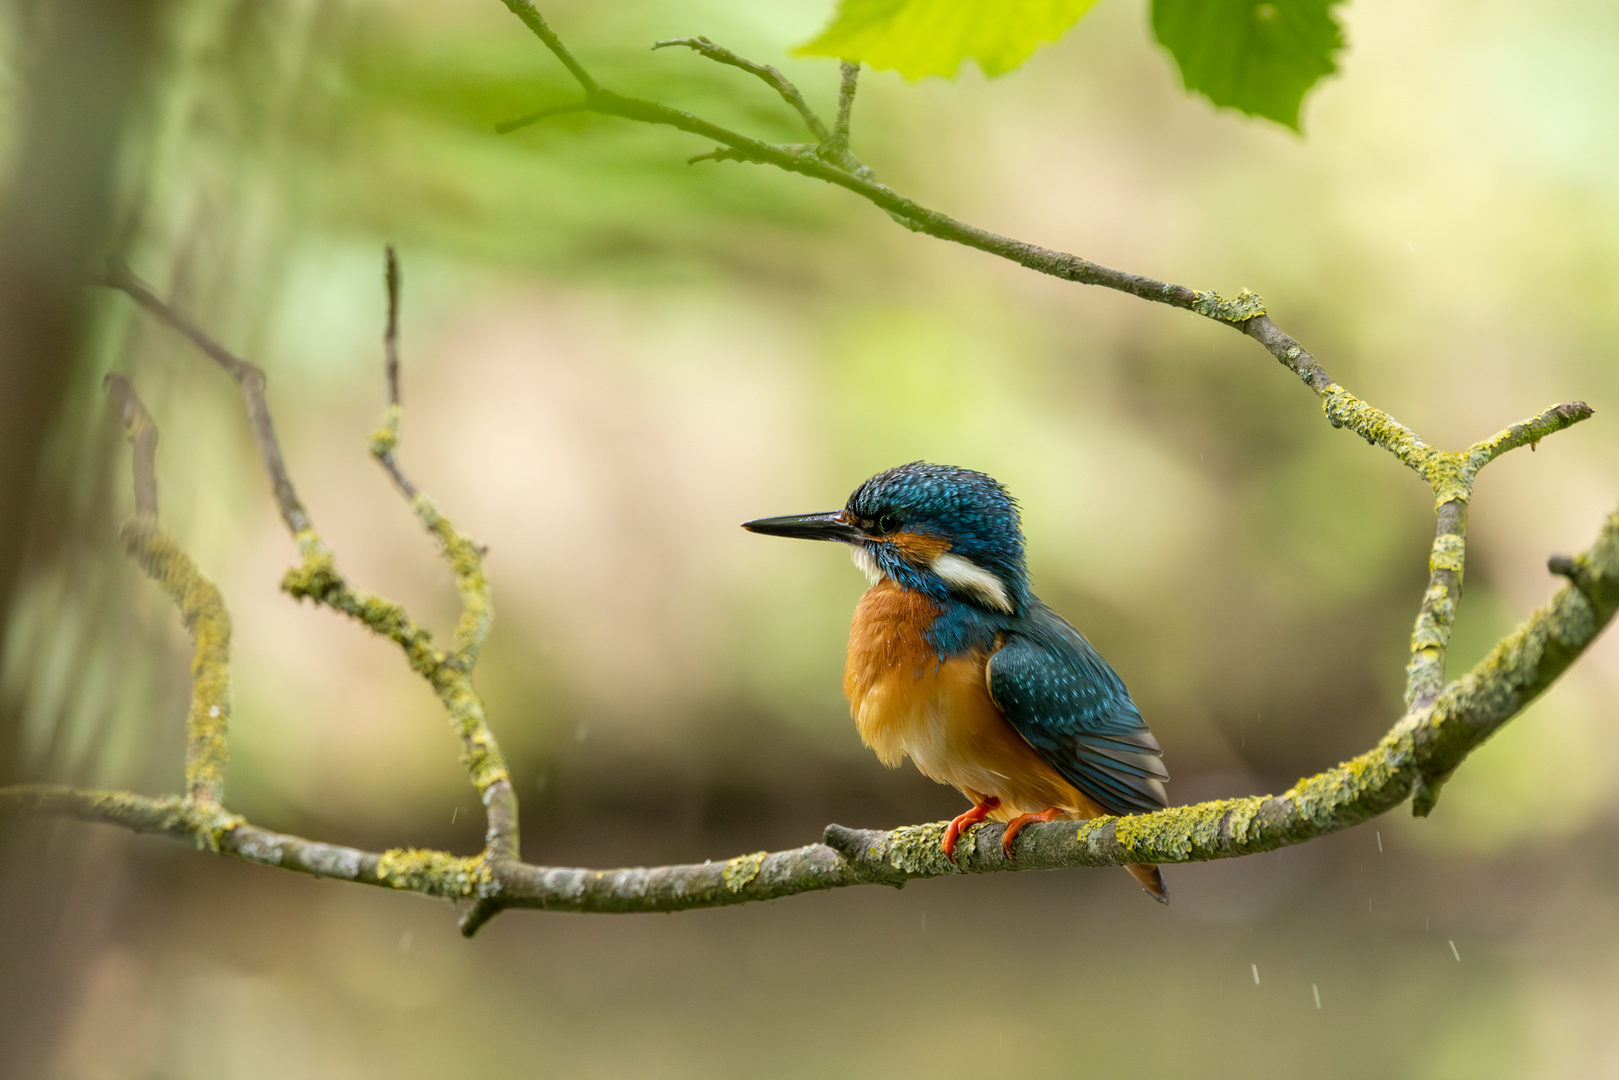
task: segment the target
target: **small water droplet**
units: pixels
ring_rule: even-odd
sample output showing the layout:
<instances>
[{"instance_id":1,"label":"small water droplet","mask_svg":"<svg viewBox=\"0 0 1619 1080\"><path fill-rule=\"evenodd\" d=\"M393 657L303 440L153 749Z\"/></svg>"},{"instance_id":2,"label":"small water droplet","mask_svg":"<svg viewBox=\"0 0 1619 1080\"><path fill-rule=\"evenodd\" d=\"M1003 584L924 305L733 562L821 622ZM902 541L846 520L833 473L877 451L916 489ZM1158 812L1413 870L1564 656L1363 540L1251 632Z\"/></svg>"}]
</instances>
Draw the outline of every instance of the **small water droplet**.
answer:
<instances>
[{"instance_id":1,"label":"small water droplet","mask_svg":"<svg viewBox=\"0 0 1619 1080\"><path fill-rule=\"evenodd\" d=\"M1452 938L1449 942L1450 948L1457 962L1461 960L1457 946Z\"/></svg>"},{"instance_id":2,"label":"small water droplet","mask_svg":"<svg viewBox=\"0 0 1619 1080\"><path fill-rule=\"evenodd\" d=\"M1256 963L1251 965L1251 969L1254 982L1256 986L1260 984L1259 974Z\"/></svg>"},{"instance_id":3,"label":"small water droplet","mask_svg":"<svg viewBox=\"0 0 1619 1080\"><path fill-rule=\"evenodd\" d=\"M1384 850L1380 830L1376 834L1379 853L1383 853Z\"/></svg>"},{"instance_id":4,"label":"small water droplet","mask_svg":"<svg viewBox=\"0 0 1619 1080\"><path fill-rule=\"evenodd\" d=\"M454 825L457 819L459 807L452 808L451 824Z\"/></svg>"},{"instance_id":5,"label":"small water droplet","mask_svg":"<svg viewBox=\"0 0 1619 1080\"><path fill-rule=\"evenodd\" d=\"M413 931L408 929L403 932L398 944L398 948L401 953L405 953L409 951L413 943Z\"/></svg>"},{"instance_id":6,"label":"small water droplet","mask_svg":"<svg viewBox=\"0 0 1619 1080\"><path fill-rule=\"evenodd\" d=\"M1315 1006L1319 1012L1322 1007L1318 985L1312 982L1312 991L1314 998Z\"/></svg>"}]
</instances>

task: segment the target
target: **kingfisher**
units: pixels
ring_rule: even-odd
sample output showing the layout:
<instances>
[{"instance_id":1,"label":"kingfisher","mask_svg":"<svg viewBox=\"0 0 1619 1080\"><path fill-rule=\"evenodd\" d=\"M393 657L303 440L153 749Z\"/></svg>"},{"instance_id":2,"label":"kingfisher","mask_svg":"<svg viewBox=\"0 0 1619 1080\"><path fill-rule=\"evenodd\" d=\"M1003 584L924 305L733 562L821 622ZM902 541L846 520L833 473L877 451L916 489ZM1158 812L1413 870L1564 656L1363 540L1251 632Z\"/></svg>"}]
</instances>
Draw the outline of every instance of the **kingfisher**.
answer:
<instances>
[{"instance_id":1,"label":"kingfisher","mask_svg":"<svg viewBox=\"0 0 1619 1080\"><path fill-rule=\"evenodd\" d=\"M973 805L948 824L941 846L952 862L962 831L986 819L1006 822L1002 854L1012 860L1017 834L1029 823L1151 812L1167 806L1162 752L1119 676L1075 628L1031 593L1018 505L1003 485L982 472L919 461L886 470L859 484L842 510L751 520L741 527L761 534L844 543L870 583L853 615L843 686L862 741L891 769L908 755L923 775L958 789ZM1156 865L1125 867L1157 901L1167 903L1167 888Z\"/></svg>"}]
</instances>

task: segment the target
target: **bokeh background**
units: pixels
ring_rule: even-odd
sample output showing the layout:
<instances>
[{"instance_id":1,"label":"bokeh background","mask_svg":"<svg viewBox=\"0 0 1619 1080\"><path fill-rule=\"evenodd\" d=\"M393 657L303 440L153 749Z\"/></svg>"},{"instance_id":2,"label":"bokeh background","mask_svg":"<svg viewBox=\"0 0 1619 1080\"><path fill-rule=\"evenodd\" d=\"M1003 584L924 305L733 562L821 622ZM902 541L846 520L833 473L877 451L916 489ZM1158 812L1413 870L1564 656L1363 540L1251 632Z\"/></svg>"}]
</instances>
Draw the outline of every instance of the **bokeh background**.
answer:
<instances>
[{"instance_id":1,"label":"bokeh background","mask_svg":"<svg viewBox=\"0 0 1619 1080\"><path fill-rule=\"evenodd\" d=\"M225 590L237 624L230 804L264 826L362 846L479 847L481 821L442 713L389 645L275 590L295 553L274 515L234 388L172 333L83 281L113 251L269 372L271 399L304 500L355 583L403 600L442 633L456 613L450 576L365 449L381 405L382 244L397 243L405 270L403 465L490 554L499 618L477 678L518 781L529 860L599 866L694 860L811 842L827 822L886 827L957 813L958 796L861 749L838 689L847 619L863 583L840 550L744 535L745 517L835 508L865 475L918 457L988 470L1021 497L1036 589L1114 661L1166 749L1174 801L1273 791L1369 746L1399 713L1403 659L1433 527L1427 491L1388 457L1324 423L1313 397L1251 342L1202 319L1050 279L911 233L837 189L756 166L683 163L711 146L678 133L581 116L498 137L494 124L571 94L557 64L495 0L10 0L0 21L3 275L9 393L11 604L3 663L10 774L166 792L179 787L188 645L166 600L118 555L115 525L131 508L127 452L98 386L109 369L129 374L159 419L162 516ZM274 872L85 824L7 823L0 874L0 1067L17 1076L67 1078L550 1076L1619 1077L1619 640L1609 634L1561 683L1464 765L1427 821L1404 811L1296 850L1167 872L1175 903L1160 909L1116 870L947 880L666 917L507 913L467 943L445 904ZM1457 448L1562 399L1591 401L1596 419L1492 465L1478 484L1452 671L1461 671L1553 590L1545 556L1584 548L1619 494L1619 10L1601 0L1348 4L1343 69L1306 103L1305 139L1185 97L1136 0L1106 0L1077 31L998 81L863 78L853 148L888 184L972 223L1194 287L1253 288L1340 381L1442 445ZM783 69L830 111L836 66L787 55L828 17L827 0L559 0L541 7L600 80L780 140L802 140L790 111L752 79L651 40L699 32Z\"/></svg>"}]
</instances>

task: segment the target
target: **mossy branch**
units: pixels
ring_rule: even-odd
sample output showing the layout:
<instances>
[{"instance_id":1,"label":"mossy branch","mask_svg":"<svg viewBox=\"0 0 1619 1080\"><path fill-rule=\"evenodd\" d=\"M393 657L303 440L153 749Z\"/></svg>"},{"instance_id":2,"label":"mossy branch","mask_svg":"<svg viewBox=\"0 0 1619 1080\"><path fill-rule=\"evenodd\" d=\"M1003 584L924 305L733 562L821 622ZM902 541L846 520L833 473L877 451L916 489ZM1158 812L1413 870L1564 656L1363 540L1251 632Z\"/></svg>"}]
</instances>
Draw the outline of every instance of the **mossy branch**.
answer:
<instances>
[{"instance_id":1,"label":"mossy branch","mask_svg":"<svg viewBox=\"0 0 1619 1080\"><path fill-rule=\"evenodd\" d=\"M189 810L178 801L43 785L0 789L0 812L53 813L171 836L263 865L467 902L466 933L502 907L608 913L668 912L776 899L805 892L863 885L899 886L913 879L982 873L1197 861L1236 857L1300 843L1356 825L1424 792L1548 687L1583 651L1619 610L1619 516L1607 518L1593 547L1565 563L1583 584L1568 584L1432 705L1404 716L1374 748L1348 762L1303 780L1282 795L1218 800L1136 816L1030 825L1020 836L1013 861L1001 854L1002 824L974 825L957 848L957 863L948 862L940 848L945 822L881 831L828 826L822 842L784 851L746 854L722 862L619 869L563 868L405 848L374 853L277 834L227 815Z\"/></svg>"},{"instance_id":2,"label":"mossy branch","mask_svg":"<svg viewBox=\"0 0 1619 1080\"><path fill-rule=\"evenodd\" d=\"M462 747L461 757L486 809L486 850L480 857L493 864L519 856L518 807L508 770L472 682L472 672L492 622L492 605L479 547L455 528L428 496L416 490L394 461L400 414L398 339L400 274L393 248L387 250L385 277L388 305L384 350L387 407L382 427L370 437L372 450L440 546L455 576L463 607L449 652L437 648L430 633L399 604L351 587L298 499L271 423L262 370L226 350L170 304L163 301L123 263L114 260L104 283L125 292L165 323L179 330L240 383L276 497L299 553L299 563L284 575L282 589L297 600L306 598L344 614L400 646L411 669L427 680L440 698ZM190 562L149 519L139 518L125 534L132 551L173 591L192 581L184 573ZM149 447L155 447L156 429L125 381L117 377L109 384L137 446L135 471L138 499L144 499L143 478L151 471ZM193 725L217 719L217 743L199 744L200 777L211 777L206 763L217 759L219 775L223 770L225 703L209 698L206 714L193 707ZM228 685L228 651L220 662L194 667L199 695ZM199 651L216 623L199 614ZM224 622L224 640L228 649L228 621ZM475 910L478 921L488 916Z\"/></svg>"},{"instance_id":3,"label":"mossy branch","mask_svg":"<svg viewBox=\"0 0 1619 1080\"><path fill-rule=\"evenodd\" d=\"M157 521L156 449L158 429L128 380L114 372L104 380L105 389L116 408L132 448L136 514L119 529L126 551L174 602L193 641L192 691L186 726L186 805L222 806L228 753L227 733L230 710L230 618L222 594Z\"/></svg>"}]
</instances>

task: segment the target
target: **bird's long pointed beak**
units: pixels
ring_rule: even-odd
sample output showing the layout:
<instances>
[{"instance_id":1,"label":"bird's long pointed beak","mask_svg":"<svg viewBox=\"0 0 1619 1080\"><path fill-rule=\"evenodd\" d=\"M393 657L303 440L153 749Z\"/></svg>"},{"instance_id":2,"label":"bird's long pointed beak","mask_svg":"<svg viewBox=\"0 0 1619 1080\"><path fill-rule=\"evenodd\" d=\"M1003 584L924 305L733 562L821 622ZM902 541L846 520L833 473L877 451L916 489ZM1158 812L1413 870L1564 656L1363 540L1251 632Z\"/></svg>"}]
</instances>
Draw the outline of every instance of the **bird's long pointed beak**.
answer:
<instances>
[{"instance_id":1,"label":"bird's long pointed beak","mask_svg":"<svg viewBox=\"0 0 1619 1080\"><path fill-rule=\"evenodd\" d=\"M852 542L863 537L858 529L846 522L843 510L822 513L795 515L758 519L742 523L743 528L753 532L769 535L817 540Z\"/></svg>"}]
</instances>

